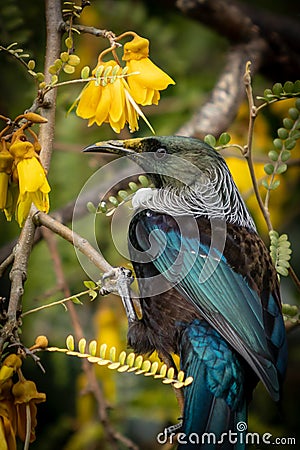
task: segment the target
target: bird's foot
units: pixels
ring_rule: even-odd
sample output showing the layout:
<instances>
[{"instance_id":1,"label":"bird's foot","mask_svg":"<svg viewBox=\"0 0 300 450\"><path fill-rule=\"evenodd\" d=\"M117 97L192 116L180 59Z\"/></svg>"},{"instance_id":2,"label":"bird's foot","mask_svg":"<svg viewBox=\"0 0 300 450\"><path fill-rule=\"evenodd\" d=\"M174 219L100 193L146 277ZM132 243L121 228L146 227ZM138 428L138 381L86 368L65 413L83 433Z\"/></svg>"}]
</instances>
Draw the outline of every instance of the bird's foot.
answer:
<instances>
[{"instance_id":1,"label":"bird's foot","mask_svg":"<svg viewBox=\"0 0 300 450\"><path fill-rule=\"evenodd\" d=\"M106 295L109 293L114 293L118 294L121 298L125 309L129 324L137 320L137 315L134 308L132 299L130 293L130 286L134 279L132 275L132 271L123 267L117 267L106 273L102 276L101 280L102 286L100 290L100 295Z\"/></svg>"},{"instance_id":2,"label":"bird's foot","mask_svg":"<svg viewBox=\"0 0 300 450\"><path fill-rule=\"evenodd\" d=\"M124 284L129 290L129 287L132 283L134 279L132 276L132 271L123 267L116 267L110 271L103 274L101 278L101 282L102 286L100 290L100 295L106 295L112 293L120 294L120 290L124 290Z\"/></svg>"},{"instance_id":3,"label":"bird's foot","mask_svg":"<svg viewBox=\"0 0 300 450\"><path fill-rule=\"evenodd\" d=\"M165 435L170 436L178 433L182 428L183 424L182 420L180 420L180 422L174 425L172 425L166 428L165 429L164 431Z\"/></svg>"}]
</instances>

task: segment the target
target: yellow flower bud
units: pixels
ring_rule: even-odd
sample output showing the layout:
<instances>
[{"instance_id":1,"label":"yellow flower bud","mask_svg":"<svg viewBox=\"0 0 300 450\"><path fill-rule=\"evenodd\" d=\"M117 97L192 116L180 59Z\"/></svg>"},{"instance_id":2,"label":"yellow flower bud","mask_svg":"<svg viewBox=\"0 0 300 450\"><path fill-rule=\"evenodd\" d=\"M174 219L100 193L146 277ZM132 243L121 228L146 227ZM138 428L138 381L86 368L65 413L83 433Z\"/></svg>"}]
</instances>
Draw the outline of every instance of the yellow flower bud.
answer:
<instances>
[{"instance_id":1,"label":"yellow flower bud","mask_svg":"<svg viewBox=\"0 0 300 450\"><path fill-rule=\"evenodd\" d=\"M29 112L24 114L24 118L31 122L36 123L46 123L48 120L40 115L32 112Z\"/></svg>"},{"instance_id":2,"label":"yellow flower bud","mask_svg":"<svg viewBox=\"0 0 300 450\"><path fill-rule=\"evenodd\" d=\"M44 349L48 347L48 339L47 337L43 335L38 335L33 346L31 346L29 350L31 351L37 349Z\"/></svg>"}]
</instances>

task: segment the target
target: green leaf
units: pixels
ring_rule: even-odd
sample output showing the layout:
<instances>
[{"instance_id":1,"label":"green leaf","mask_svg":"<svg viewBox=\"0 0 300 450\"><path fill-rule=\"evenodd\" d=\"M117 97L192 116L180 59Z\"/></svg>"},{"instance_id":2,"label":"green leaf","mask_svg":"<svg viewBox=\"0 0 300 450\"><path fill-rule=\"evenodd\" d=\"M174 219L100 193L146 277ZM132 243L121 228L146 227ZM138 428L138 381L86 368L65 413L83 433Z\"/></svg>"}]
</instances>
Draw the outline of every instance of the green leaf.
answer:
<instances>
[{"instance_id":1,"label":"green leaf","mask_svg":"<svg viewBox=\"0 0 300 450\"><path fill-rule=\"evenodd\" d=\"M271 89L267 88L269 89L265 89L264 92L264 97L268 98L269 96L273 94Z\"/></svg>"},{"instance_id":2,"label":"green leaf","mask_svg":"<svg viewBox=\"0 0 300 450\"><path fill-rule=\"evenodd\" d=\"M299 116L299 112L297 108L290 108L288 111L288 112L290 116L293 121L297 120Z\"/></svg>"},{"instance_id":3,"label":"green leaf","mask_svg":"<svg viewBox=\"0 0 300 450\"><path fill-rule=\"evenodd\" d=\"M281 174L285 172L287 169L287 164L281 164L278 168L277 166L276 172L277 174Z\"/></svg>"},{"instance_id":4,"label":"green leaf","mask_svg":"<svg viewBox=\"0 0 300 450\"><path fill-rule=\"evenodd\" d=\"M107 347L107 343L106 345L105 343L100 346L99 354L100 358L105 359Z\"/></svg>"},{"instance_id":5,"label":"green leaf","mask_svg":"<svg viewBox=\"0 0 300 450\"><path fill-rule=\"evenodd\" d=\"M286 81L284 84L284 91L287 93L292 93L294 90L294 83L290 81Z\"/></svg>"},{"instance_id":6,"label":"green leaf","mask_svg":"<svg viewBox=\"0 0 300 450\"><path fill-rule=\"evenodd\" d=\"M281 275L284 276L288 276L289 272L287 271L289 270L283 267L279 266L280 267L276 267L277 272Z\"/></svg>"},{"instance_id":7,"label":"green leaf","mask_svg":"<svg viewBox=\"0 0 300 450\"><path fill-rule=\"evenodd\" d=\"M112 202L113 206L117 207L119 204L119 203L118 199L114 196L109 196L109 200L111 204Z\"/></svg>"},{"instance_id":8,"label":"green leaf","mask_svg":"<svg viewBox=\"0 0 300 450\"><path fill-rule=\"evenodd\" d=\"M90 292L89 290L89 295L91 299L91 301L95 300L95 298L96 298L98 294L95 290L91 290Z\"/></svg>"},{"instance_id":9,"label":"green leaf","mask_svg":"<svg viewBox=\"0 0 300 450\"><path fill-rule=\"evenodd\" d=\"M68 64L75 67L80 63L80 58L79 56L75 54L71 54L70 56L69 54Z\"/></svg>"},{"instance_id":10,"label":"green leaf","mask_svg":"<svg viewBox=\"0 0 300 450\"><path fill-rule=\"evenodd\" d=\"M284 118L283 120L283 124L286 129L291 129L293 127L294 123L294 121L289 118Z\"/></svg>"},{"instance_id":11,"label":"green leaf","mask_svg":"<svg viewBox=\"0 0 300 450\"><path fill-rule=\"evenodd\" d=\"M275 83L272 88L273 93L278 96L280 96L282 94L283 88L281 83Z\"/></svg>"},{"instance_id":12,"label":"green leaf","mask_svg":"<svg viewBox=\"0 0 300 450\"><path fill-rule=\"evenodd\" d=\"M93 340L89 342L89 353L93 356L95 356L97 351L97 341L95 340Z\"/></svg>"},{"instance_id":13,"label":"green leaf","mask_svg":"<svg viewBox=\"0 0 300 450\"><path fill-rule=\"evenodd\" d=\"M282 304L282 313L286 315L288 315L292 317L298 314L299 310L297 306L296 305Z\"/></svg>"},{"instance_id":14,"label":"green leaf","mask_svg":"<svg viewBox=\"0 0 300 450\"><path fill-rule=\"evenodd\" d=\"M89 212L94 214L94 212L95 214L97 210L95 206L92 202L89 201L87 204L87 209Z\"/></svg>"},{"instance_id":15,"label":"green leaf","mask_svg":"<svg viewBox=\"0 0 300 450\"><path fill-rule=\"evenodd\" d=\"M51 80L51 85L53 85L57 84L58 80L58 76L56 75L52 75Z\"/></svg>"},{"instance_id":16,"label":"green leaf","mask_svg":"<svg viewBox=\"0 0 300 450\"><path fill-rule=\"evenodd\" d=\"M284 128L279 128L277 131L278 137L283 140L287 139L289 135L288 131Z\"/></svg>"},{"instance_id":17,"label":"green leaf","mask_svg":"<svg viewBox=\"0 0 300 450\"><path fill-rule=\"evenodd\" d=\"M139 181L144 188L147 188L149 186L149 182L148 178L144 175L140 175L138 178Z\"/></svg>"},{"instance_id":18,"label":"green leaf","mask_svg":"<svg viewBox=\"0 0 300 450\"><path fill-rule=\"evenodd\" d=\"M266 174L271 175L274 171L274 165L270 163L268 164L267 164L264 166L264 170Z\"/></svg>"},{"instance_id":19,"label":"green leaf","mask_svg":"<svg viewBox=\"0 0 300 450\"><path fill-rule=\"evenodd\" d=\"M295 147L296 143L297 142L293 139L290 139L290 138L286 140L285 143L285 147L287 150L291 150Z\"/></svg>"},{"instance_id":20,"label":"green leaf","mask_svg":"<svg viewBox=\"0 0 300 450\"><path fill-rule=\"evenodd\" d=\"M63 71L68 74L73 74L75 71L75 67L71 65L67 64L66 63L63 67Z\"/></svg>"},{"instance_id":21,"label":"green leaf","mask_svg":"<svg viewBox=\"0 0 300 450\"><path fill-rule=\"evenodd\" d=\"M84 354L86 349L86 340L85 338L81 338L78 343L78 349L80 353Z\"/></svg>"},{"instance_id":22,"label":"green leaf","mask_svg":"<svg viewBox=\"0 0 300 450\"><path fill-rule=\"evenodd\" d=\"M104 65L99 65L101 66L97 67L95 74L95 78L100 78L102 74L104 69Z\"/></svg>"},{"instance_id":23,"label":"green leaf","mask_svg":"<svg viewBox=\"0 0 300 450\"><path fill-rule=\"evenodd\" d=\"M68 335L68 337L66 339L66 345L68 349L68 350L73 351L74 351L75 346L74 343L74 337L72 335Z\"/></svg>"},{"instance_id":24,"label":"green leaf","mask_svg":"<svg viewBox=\"0 0 300 450\"><path fill-rule=\"evenodd\" d=\"M281 154L281 161L283 162L287 161L290 157L291 156L291 152L288 150L283 150Z\"/></svg>"},{"instance_id":25,"label":"green leaf","mask_svg":"<svg viewBox=\"0 0 300 450\"><path fill-rule=\"evenodd\" d=\"M278 138L277 138L273 140L273 143L275 148L280 151L281 149L282 151L283 144L282 140Z\"/></svg>"},{"instance_id":26,"label":"green leaf","mask_svg":"<svg viewBox=\"0 0 300 450\"><path fill-rule=\"evenodd\" d=\"M279 156L277 151L275 150L271 150L270 152L269 150L268 156L271 160L275 162L277 161Z\"/></svg>"},{"instance_id":27,"label":"green leaf","mask_svg":"<svg viewBox=\"0 0 300 450\"><path fill-rule=\"evenodd\" d=\"M36 75L36 77L39 82L43 82L45 77L44 75L45 74L41 72L37 72Z\"/></svg>"},{"instance_id":28,"label":"green leaf","mask_svg":"<svg viewBox=\"0 0 300 450\"><path fill-rule=\"evenodd\" d=\"M65 39L65 44L68 49L72 49L73 45L73 40L70 36Z\"/></svg>"},{"instance_id":29,"label":"green leaf","mask_svg":"<svg viewBox=\"0 0 300 450\"><path fill-rule=\"evenodd\" d=\"M290 139L298 140L300 137L300 130L296 129L295 129L291 131L289 137L290 135Z\"/></svg>"},{"instance_id":30,"label":"green leaf","mask_svg":"<svg viewBox=\"0 0 300 450\"><path fill-rule=\"evenodd\" d=\"M204 142L211 146L211 147L215 147L216 145L216 138L212 135L209 134L204 137Z\"/></svg>"},{"instance_id":31,"label":"green leaf","mask_svg":"<svg viewBox=\"0 0 300 450\"><path fill-rule=\"evenodd\" d=\"M90 67L88 66L86 66L82 68L81 73L81 78L83 79L87 79L89 77L90 73Z\"/></svg>"},{"instance_id":32,"label":"green leaf","mask_svg":"<svg viewBox=\"0 0 300 450\"><path fill-rule=\"evenodd\" d=\"M231 136L227 133L225 132L221 134L218 140L218 144L221 146L227 145L230 141L231 140Z\"/></svg>"},{"instance_id":33,"label":"green leaf","mask_svg":"<svg viewBox=\"0 0 300 450\"><path fill-rule=\"evenodd\" d=\"M97 286L93 281L89 280L88 281L84 281L83 283L86 288L87 286L87 288L92 290L96 288L97 288Z\"/></svg>"},{"instance_id":34,"label":"green leaf","mask_svg":"<svg viewBox=\"0 0 300 450\"><path fill-rule=\"evenodd\" d=\"M127 191L123 190L119 190L118 192L118 196L123 200L127 198L128 196L128 195Z\"/></svg>"},{"instance_id":35,"label":"green leaf","mask_svg":"<svg viewBox=\"0 0 300 450\"><path fill-rule=\"evenodd\" d=\"M35 68L35 64L36 65L35 61L31 59L32 60L29 60L27 64L29 69L32 70L36 69Z\"/></svg>"},{"instance_id":36,"label":"green leaf","mask_svg":"<svg viewBox=\"0 0 300 450\"><path fill-rule=\"evenodd\" d=\"M113 363L116 359L116 349L115 347L111 347L109 353L109 358Z\"/></svg>"},{"instance_id":37,"label":"green leaf","mask_svg":"<svg viewBox=\"0 0 300 450\"><path fill-rule=\"evenodd\" d=\"M83 304L79 299L78 297L72 297L72 299L71 299L74 304L78 304L83 305Z\"/></svg>"},{"instance_id":38,"label":"green leaf","mask_svg":"<svg viewBox=\"0 0 300 450\"><path fill-rule=\"evenodd\" d=\"M131 191L136 192L138 189L138 187L136 183L134 182L130 182L128 185Z\"/></svg>"},{"instance_id":39,"label":"green leaf","mask_svg":"<svg viewBox=\"0 0 300 450\"><path fill-rule=\"evenodd\" d=\"M102 201L98 207L102 213L106 213L108 208L107 209L107 205L105 201Z\"/></svg>"},{"instance_id":40,"label":"green leaf","mask_svg":"<svg viewBox=\"0 0 300 450\"><path fill-rule=\"evenodd\" d=\"M274 190L278 188L280 184L280 180L276 180L274 181L269 185L269 189L272 190Z\"/></svg>"}]
</instances>

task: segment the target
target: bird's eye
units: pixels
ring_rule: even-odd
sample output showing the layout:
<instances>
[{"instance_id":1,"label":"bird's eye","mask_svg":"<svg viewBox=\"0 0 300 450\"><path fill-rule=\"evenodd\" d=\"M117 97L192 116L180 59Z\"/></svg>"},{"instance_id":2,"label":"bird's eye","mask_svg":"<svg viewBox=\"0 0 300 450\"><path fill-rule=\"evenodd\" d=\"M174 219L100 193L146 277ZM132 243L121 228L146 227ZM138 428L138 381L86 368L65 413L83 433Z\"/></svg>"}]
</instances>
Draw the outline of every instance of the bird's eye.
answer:
<instances>
[{"instance_id":1,"label":"bird's eye","mask_svg":"<svg viewBox=\"0 0 300 450\"><path fill-rule=\"evenodd\" d=\"M167 153L165 148L158 148L156 151L155 156L159 159L163 158Z\"/></svg>"}]
</instances>

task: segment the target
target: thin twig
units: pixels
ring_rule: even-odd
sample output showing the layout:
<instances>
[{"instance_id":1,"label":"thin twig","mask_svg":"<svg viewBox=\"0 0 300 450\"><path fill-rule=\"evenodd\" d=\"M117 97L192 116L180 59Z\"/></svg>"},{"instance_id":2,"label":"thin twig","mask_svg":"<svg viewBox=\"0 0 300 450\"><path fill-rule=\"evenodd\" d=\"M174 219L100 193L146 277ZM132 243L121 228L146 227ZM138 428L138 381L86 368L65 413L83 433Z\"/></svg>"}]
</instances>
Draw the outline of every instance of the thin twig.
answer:
<instances>
[{"instance_id":1,"label":"thin twig","mask_svg":"<svg viewBox=\"0 0 300 450\"><path fill-rule=\"evenodd\" d=\"M31 309L23 313L22 313L21 317L24 317L30 314L49 308L55 306L59 305L63 305L67 302L72 301L78 298L79 297L86 295L88 295L89 291L90 290L86 290L74 295L66 297L60 300L52 302L51 303L42 305L42 306Z\"/></svg>"},{"instance_id":2,"label":"thin twig","mask_svg":"<svg viewBox=\"0 0 300 450\"><path fill-rule=\"evenodd\" d=\"M267 225L269 231L273 229L272 223L271 223L269 211L266 209L260 194L255 172L254 167L252 156L252 143L253 139L254 127L255 120L257 116L257 110L254 102L251 82L250 65L249 61L246 66L246 69L244 77L244 82L249 105L250 114L249 115L248 136L244 154L247 162L255 195L260 209L263 215Z\"/></svg>"},{"instance_id":3,"label":"thin twig","mask_svg":"<svg viewBox=\"0 0 300 450\"><path fill-rule=\"evenodd\" d=\"M12 251L7 257L0 265L0 276L1 278L3 274L8 267L13 263L14 259L14 254Z\"/></svg>"},{"instance_id":4,"label":"thin twig","mask_svg":"<svg viewBox=\"0 0 300 450\"><path fill-rule=\"evenodd\" d=\"M44 225L52 231L60 236L70 243L76 248L80 251L97 267L103 272L110 272L113 268L103 257L97 250L96 251L87 240L68 228L57 220L46 214L38 210L33 217L33 221L37 226Z\"/></svg>"}]
</instances>

